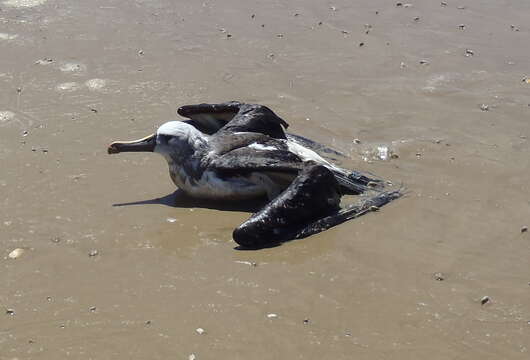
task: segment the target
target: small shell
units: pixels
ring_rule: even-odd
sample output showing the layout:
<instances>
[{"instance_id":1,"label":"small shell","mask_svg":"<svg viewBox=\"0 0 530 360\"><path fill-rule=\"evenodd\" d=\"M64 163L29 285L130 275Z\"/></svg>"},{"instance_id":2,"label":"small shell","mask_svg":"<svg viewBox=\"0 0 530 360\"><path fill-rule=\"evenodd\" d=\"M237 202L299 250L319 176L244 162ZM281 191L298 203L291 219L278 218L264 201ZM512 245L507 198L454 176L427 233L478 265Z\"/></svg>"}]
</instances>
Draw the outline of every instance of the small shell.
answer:
<instances>
[{"instance_id":1,"label":"small shell","mask_svg":"<svg viewBox=\"0 0 530 360\"><path fill-rule=\"evenodd\" d=\"M23 253L26 251L22 248L17 248L10 252L8 256L11 259L16 259L23 255Z\"/></svg>"},{"instance_id":2,"label":"small shell","mask_svg":"<svg viewBox=\"0 0 530 360\"><path fill-rule=\"evenodd\" d=\"M204 334L205 332L205 330L204 329L199 327L199 328L196 329L196 332L200 335Z\"/></svg>"},{"instance_id":3,"label":"small shell","mask_svg":"<svg viewBox=\"0 0 530 360\"><path fill-rule=\"evenodd\" d=\"M267 314L267 316L269 319L273 319L278 317L278 315L274 313L271 313Z\"/></svg>"}]
</instances>

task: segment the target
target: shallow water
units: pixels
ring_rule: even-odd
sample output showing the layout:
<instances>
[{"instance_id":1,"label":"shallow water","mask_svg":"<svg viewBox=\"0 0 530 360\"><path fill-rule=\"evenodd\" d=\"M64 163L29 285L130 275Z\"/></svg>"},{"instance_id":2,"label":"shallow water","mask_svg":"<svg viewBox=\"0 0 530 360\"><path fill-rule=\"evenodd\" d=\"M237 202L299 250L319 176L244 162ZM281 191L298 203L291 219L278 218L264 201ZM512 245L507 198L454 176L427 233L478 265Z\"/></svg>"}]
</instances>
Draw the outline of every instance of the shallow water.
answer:
<instances>
[{"instance_id":1,"label":"shallow water","mask_svg":"<svg viewBox=\"0 0 530 360\"><path fill-rule=\"evenodd\" d=\"M153 359L258 359L527 359L530 346L530 276L528 269L530 234L520 229L530 223L529 150L530 85L521 80L528 75L530 2L523 0L420 2L404 7L388 1L286 1L252 2L239 0L191 2L162 0L112 1L8 1L2 7L0 56L0 188L1 268L0 359L112 358ZM165 121L173 119L179 105L234 100L267 104L292 125L289 130L329 145L349 155L348 165L406 185L409 195L373 213L310 238L259 251L237 251L231 237L232 229L248 217L252 208L193 202L175 196L164 159L151 154L106 155L106 145L113 140L143 137ZM385 146L399 156L385 161L364 155ZM17 259L7 257L17 247L25 250ZM443 273L443 281L434 280L437 272ZM484 295L492 300L481 306Z\"/></svg>"}]
</instances>

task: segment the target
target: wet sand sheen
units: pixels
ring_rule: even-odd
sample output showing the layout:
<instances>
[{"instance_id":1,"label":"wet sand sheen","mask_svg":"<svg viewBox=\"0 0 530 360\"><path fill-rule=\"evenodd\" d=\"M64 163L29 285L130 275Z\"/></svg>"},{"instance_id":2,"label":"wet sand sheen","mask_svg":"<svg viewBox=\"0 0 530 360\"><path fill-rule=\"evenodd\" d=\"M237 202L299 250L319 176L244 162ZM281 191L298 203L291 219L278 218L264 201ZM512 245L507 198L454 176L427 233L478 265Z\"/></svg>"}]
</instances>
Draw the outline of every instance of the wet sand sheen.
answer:
<instances>
[{"instance_id":1,"label":"wet sand sheen","mask_svg":"<svg viewBox=\"0 0 530 360\"><path fill-rule=\"evenodd\" d=\"M244 2L128 1L9 1L1 8L0 81L4 90L0 96L0 188L2 193L0 213L3 288L0 339L0 358L76 358L191 359L247 358L360 359L527 359L529 350L530 292L528 268L529 234L529 142L530 84L521 80L530 75L527 62L530 6L526 1L496 1L418 2L404 7L388 1L337 1L331 4L314 1ZM341 165L369 171L407 186L410 194L380 211L310 238L259 251L236 251L230 233L253 209L189 202L175 194L163 159L147 153L108 158L105 147L112 139L141 137L171 118L180 104L234 100L267 104L291 124L290 130L335 147L351 157Z\"/></svg>"}]
</instances>

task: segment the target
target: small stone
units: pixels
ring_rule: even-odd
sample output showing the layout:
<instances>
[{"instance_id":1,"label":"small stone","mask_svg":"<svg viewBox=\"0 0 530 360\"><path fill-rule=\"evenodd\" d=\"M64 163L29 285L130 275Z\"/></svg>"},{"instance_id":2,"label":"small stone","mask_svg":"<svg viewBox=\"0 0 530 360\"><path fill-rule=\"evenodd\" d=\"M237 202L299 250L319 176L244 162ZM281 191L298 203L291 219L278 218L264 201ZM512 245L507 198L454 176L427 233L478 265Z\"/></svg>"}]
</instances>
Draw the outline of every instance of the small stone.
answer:
<instances>
[{"instance_id":1,"label":"small stone","mask_svg":"<svg viewBox=\"0 0 530 360\"><path fill-rule=\"evenodd\" d=\"M96 306L93 306L89 308L90 313L91 312L95 312L97 310Z\"/></svg>"},{"instance_id":2,"label":"small stone","mask_svg":"<svg viewBox=\"0 0 530 360\"><path fill-rule=\"evenodd\" d=\"M349 31L343 30L341 30L341 33L344 34L349 34Z\"/></svg>"},{"instance_id":3,"label":"small stone","mask_svg":"<svg viewBox=\"0 0 530 360\"><path fill-rule=\"evenodd\" d=\"M204 329L199 327L199 328L196 329L196 332L200 335L204 334L205 332L205 330Z\"/></svg>"},{"instance_id":4,"label":"small stone","mask_svg":"<svg viewBox=\"0 0 530 360\"><path fill-rule=\"evenodd\" d=\"M22 88L20 87L19 86L16 90L18 94L19 92L19 95L22 91Z\"/></svg>"},{"instance_id":5,"label":"small stone","mask_svg":"<svg viewBox=\"0 0 530 360\"><path fill-rule=\"evenodd\" d=\"M403 3L401 2L397 2L396 5L396 7L402 7L403 5Z\"/></svg>"},{"instance_id":6,"label":"small stone","mask_svg":"<svg viewBox=\"0 0 530 360\"><path fill-rule=\"evenodd\" d=\"M465 52L465 56L469 57L474 55L474 51L470 49L466 49Z\"/></svg>"},{"instance_id":7,"label":"small stone","mask_svg":"<svg viewBox=\"0 0 530 360\"><path fill-rule=\"evenodd\" d=\"M94 108L90 108L90 112L91 111L94 113L98 113L98 110Z\"/></svg>"},{"instance_id":8,"label":"small stone","mask_svg":"<svg viewBox=\"0 0 530 360\"><path fill-rule=\"evenodd\" d=\"M390 156L391 159L398 159L399 157L399 155L395 153L392 153Z\"/></svg>"},{"instance_id":9,"label":"small stone","mask_svg":"<svg viewBox=\"0 0 530 360\"><path fill-rule=\"evenodd\" d=\"M362 143L361 142L361 140L357 138L355 138L354 140L353 138L353 143L358 144Z\"/></svg>"},{"instance_id":10,"label":"small stone","mask_svg":"<svg viewBox=\"0 0 530 360\"><path fill-rule=\"evenodd\" d=\"M445 280L445 276L444 274L440 272L437 272L433 274L433 276L434 280L439 281L443 281Z\"/></svg>"},{"instance_id":11,"label":"small stone","mask_svg":"<svg viewBox=\"0 0 530 360\"><path fill-rule=\"evenodd\" d=\"M415 16L413 20L417 22L421 19L419 18L421 17L417 16L416 17Z\"/></svg>"},{"instance_id":12,"label":"small stone","mask_svg":"<svg viewBox=\"0 0 530 360\"><path fill-rule=\"evenodd\" d=\"M7 308L5 312L7 314L5 315L9 315L11 316L15 315L15 310L10 308Z\"/></svg>"},{"instance_id":13,"label":"small stone","mask_svg":"<svg viewBox=\"0 0 530 360\"><path fill-rule=\"evenodd\" d=\"M400 64L400 68L403 69L407 66L406 65L405 62L401 62Z\"/></svg>"},{"instance_id":14,"label":"small stone","mask_svg":"<svg viewBox=\"0 0 530 360\"><path fill-rule=\"evenodd\" d=\"M490 302L491 302L491 298L489 296L485 296L481 298L480 301L481 305L484 305Z\"/></svg>"},{"instance_id":15,"label":"small stone","mask_svg":"<svg viewBox=\"0 0 530 360\"><path fill-rule=\"evenodd\" d=\"M228 33L226 35L227 38L231 38L232 36L232 34Z\"/></svg>"},{"instance_id":16,"label":"small stone","mask_svg":"<svg viewBox=\"0 0 530 360\"><path fill-rule=\"evenodd\" d=\"M277 34L276 37L281 38L285 37L284 36L283 34Z\"/></svg>"},{"instance_id":17,"label":"small stone","mask_svg":"<svg viewBox=\"0 0 530 360\"><path fill-rule=\"evenodd\" d=\"M365 44L366 43L363 42L359 43L359 47L363 47Z\"/></svg>"},{"instance_id":18,"label":"small stone","mask_svg":"<svg viewBox=\"0 0 530 360\"><path fill-rule=\"evenodd\" d=\"M16 259L23 255L25 251L26 250L22 248L19 248L15 249L8 254L8 257L11 259Z\"/></svg>"},{"instance_id":19,"label":"small stone","mask_svg":"<svg viewBox=\"0 0 530 360\"><path fill-rule=\"evenodd\" d=\"M466 29L466 25L465 24L461 24L457 26L460 28L458 29L465 30Z\"/></svg>"},{"instance_id":20,"label":"small stone","mask_svg":"<svg viewBox=\"0 0 530 360\"><path fill-rule=\"evenodd\" d=\"M151 320L147 320L146 322L145 320L145 325L151 325L152 321Z\"/></svg>"},{"instance_id":21,"label":"small stone","mask_svg":"<svg viewBox=\"0 0 530 360\"><path fill-rule=\"evenodd\" d=\"M195 354L191 354L188 356L188 360L195 360L197 359Z\"/></svg>"},{"instance_id":22,"label":"small stone","mask_svg":"<svg viewBox=\"0 0 530 360\"><path fill-rule=\"evenodd\" d=\"M61 240L62 239L58 236L53 237L51 240L53 243L59 243Z\"/></svg>"},{"instance_id":23,"label":"small stone","mask_svg":"<svg viewBox=\"0 0 530 360\"><path fill-rule=\"evenodd\" d=\"M458 6L457 9L462 10L466 9L466 7L464 6Z\"/></svg>"},{"instance_id":24,"label":"small stone","mask_svg":"<svg viewBox=\"0 0 530 360\"><path fill-rule=\"evenodd\" d=\"M278 318L278 315L274 313L269 313L268 315L267 313L267 318L272 319Z\"/></svg>"},{"instance_id":25,"label":"small stone","mask_svg":"<svg viewBox=\"0 0 530 360\"><path fill-rule=\"evenodd\" d=\"M489 106L485 104L481 104L480 107L481 110L484 111L489 111Z\"/></svg>"},{"instance_id":26,"label":"small stone","mask_svg":"<svg viewBox=\"0 0 530 360\"><path fill-rule=\"evenodd\" d=\"M528 226L523 226L520 231L521 231L521 233L529 232L528 231Z\"/></svg>"},{"instance_id":27,"label":"small stone","mask_svg":"<svg viewBox=\"0 0 530 360\"><path fill-rule=\"evenodd\" d=\"M176 218L172 218L170 217L165 220L170 223L174 223L178 220Z\"/></svg>"},{"instance_id":28,"label":"small stone","mask_svg":"<svg viewBox=\"0 0 530 360\"><path fill-rule=\"evenodd\" d=\"M303 323L307 325L308 323L309 325L310 320L306 318L306 319L303 320Z\"/></svg>"},{"instance_id":29,"label":"small stone","mask_svg":"<svg viewBox=\"0 0 530 360\"><path fill-rule=\"evenodd\" d=\"M143 50L139 50L138 52L138 56L139 54L140 56L144 54L144 51Z\"/></svg>"},{"instance_id":30,"label":"small stone","mask_svg":"<svg viewBox=\"0 0 530 360\"><path fill-rule=\"evenodd\" d=\"M94 257L98 255L99 255L99 254L98 250L94 249L92 250L90 250L88 254L89 257Z\"/></svg>"},{"instance_id":31,"label":"small stone","mask_svg":"<svg viewBox=\"0 0 530 360\"><path fill-rule=\"evenodd\" d=\"M29 135L29 133L26 129L24 132L23 130L22 136L25 137Z\"/></svg>"},{"instance_id":32,"label":"small stone","mask_svg":"<svg viewBox=\"0 0 530 360\"><path fill-rule=\"evenodd\" d=\"M424 59L423 59L418 62L422 65L428 65L429 63L429 61Z\"/></svg>"},{"instance_id":33,"label":"small stone","mask_svg":"<svg viewBox=\"0 0 530 360\"><path fill-rule=\"evenodd\" d=\"M330 6L330 9L333 11L337 11L337 8L334 6Z\"/></svg>"},{"instance_id":34,"label":"small stone","mask_svg":"<svg viewBox=\"0 0 530 360\"><path fill-rule=\"evenodd\" d=\"M253 15L252 13L251 18L254 19L256 15L254 13Z\"/></svg>"},{"instance_id":35,"label":"small stone","mask_svg":"<svg viewBox=\"0 0 530 360\"><path fill-rule=\"evenodd\" d=\"M447 2L442 1L440 4L442 7L446 7L448 5Z\"/></svg>"}]
</instances>

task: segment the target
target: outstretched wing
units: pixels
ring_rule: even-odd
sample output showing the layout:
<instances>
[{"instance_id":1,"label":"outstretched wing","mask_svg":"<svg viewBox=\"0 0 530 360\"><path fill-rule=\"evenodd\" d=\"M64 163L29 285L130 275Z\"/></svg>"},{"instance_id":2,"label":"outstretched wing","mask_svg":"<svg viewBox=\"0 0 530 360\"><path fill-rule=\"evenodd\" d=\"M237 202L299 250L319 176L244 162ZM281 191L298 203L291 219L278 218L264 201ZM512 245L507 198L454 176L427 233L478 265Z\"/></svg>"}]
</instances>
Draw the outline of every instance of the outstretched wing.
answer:
<instances>
[{"instance_id":1,"label":"outstretched wing","mask_svg":"<svg viewBox=\"0 0 530 360\"><path fill-rule=\"evenodd\" d=\"M286 139L284 128L288 128L288 124L271 110L265 106L256 104L245 104L233 101L219 104L208 104L188 105L180 107L176 112L180 115L189 118L188 122L203 132L211 135L219 131L232 132L252 132L264 134L274 138Z\"/></svg>"},{"instance_id":2,"label":"outstretched wing","mask_svg":"<svg viewBox=\"0 0 530 360\"><path fill-rule=\"evenodd\" d=\"M185 105L177 109L178 114L189 119L187 122L204 133L211 135L215 133L230 121L239 111L242 103L236 101L227 102L218 104L207 104L207 103L192 105Z\"/></svg>"}]
</instances>

